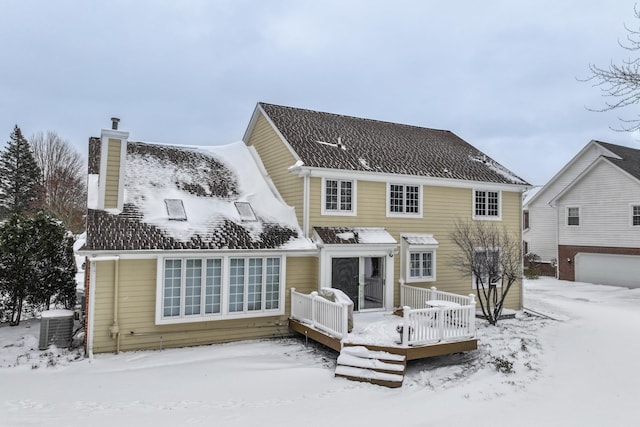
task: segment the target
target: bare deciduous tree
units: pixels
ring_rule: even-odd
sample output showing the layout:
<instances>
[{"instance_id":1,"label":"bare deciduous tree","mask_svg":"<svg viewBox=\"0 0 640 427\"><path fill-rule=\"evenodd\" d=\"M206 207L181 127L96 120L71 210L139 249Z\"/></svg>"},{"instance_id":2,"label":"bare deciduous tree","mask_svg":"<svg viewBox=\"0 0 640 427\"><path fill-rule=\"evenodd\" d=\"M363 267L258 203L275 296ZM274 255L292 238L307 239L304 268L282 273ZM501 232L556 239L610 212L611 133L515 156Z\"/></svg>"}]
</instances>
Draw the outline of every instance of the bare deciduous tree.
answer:
<instances>
[{"instance_id":1,"label":"bare deciduous tree","mask_svg":"<svg viewBox=\"0 0 640 427\"><path fill-rule=\"evenodd\" d=\"M508 293L512 286L522 275L522 267L521 244L517 235L510 234L506 228L499 229L494 223L478 221L456 221L451 237L453 241L461 250L451 257L454 267L466 275L471 275L475 283L479 303L483 313L489 323L495 325L500 317Z\"/></svg>"},{"instance_id":2,"label":"bare deciduous tree","mask_svg":"<svg viewBox=\"0 0 640 427\"><path fill-rule=\"evenodd\" d=\"M84 171L84 165L79 153L72 148L68 141L61 138L54 132L48 131L46 135L41 132L34 135L30 141L35 161L41 169L43 178L41 201L42 207L64 223L65 227L72 232L80 232L84 226L82 217L86 204L86 187Z\"/></svg>"},{"instance_id":3,"label":"bare deciduous tree","mask_svg":"<svg viewBox=\"0 0 640 427\"><path fill-rule=\"evenodd\" d=\"M608 67L602 68L593 64L589 64L590 76L582 81L592 82L594 87L599 87L606 100L605 107L599 109L589 108L590 110L601 112L615 110L638 104L640 100L640 58L629 57L618 64L612 62ZM625 25L627 36L625 41L617 41L622 48L634 53L640 50L640 28L635 30ZM619 117L621 124L620 128L614 130L629 131L640 130L640 115L636 114L636 118L625 118ZM635 19L640 19L640 9L635 5L634 10Z\"/></svg>"}]
</instances>

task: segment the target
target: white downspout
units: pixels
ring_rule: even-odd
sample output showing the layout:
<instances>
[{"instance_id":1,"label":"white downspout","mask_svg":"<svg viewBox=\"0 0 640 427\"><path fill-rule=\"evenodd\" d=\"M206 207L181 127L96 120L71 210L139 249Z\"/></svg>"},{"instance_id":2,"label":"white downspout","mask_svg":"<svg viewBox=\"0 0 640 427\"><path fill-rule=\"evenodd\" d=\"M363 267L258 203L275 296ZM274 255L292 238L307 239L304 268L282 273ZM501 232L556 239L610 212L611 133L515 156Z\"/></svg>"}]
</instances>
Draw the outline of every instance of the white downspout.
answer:
<instances>
[{"instance_id":1,"label":"white downspout","mask_svg":"<svg viewBox=\"0 0 640 427\"><path fill-rule=\"evenodd\" d=\"M95 299L96 267L96 263L94 259L90 259L90 270L89 287L90 285L89 294L89 305L88 309L89 313L89 320L88 318L89 327L87 331L87 350L90 361L94 360L93 359L93 346L94 330L95 308Z\"/></svg>"},{"instance_id":2,"label":"white downspout","mask_svg":"<svg viewBox=\"0 0 640 427\"><path fill-rule=\"evenodd\" d=\"M114 303L113 322L110 328L110 334L111 338L116 340L116 354L120 353L119 352L120 342L120 336L118 322L118 312L119 290L119 259L116 258L114 268Z\"/></svg>"},{"instance_id":3,"label":"white downspout","mask_svg":"<svg viewBox=\"0 0 640 427\"><path fill-rule=\"evenodd\" d=\"M303 210L303 228L305 235L305 237L310 238L310 214L309 210L310 184L310 175L309 171L305 171L303 176L304 182Z\"/></svg>"},{"instance_id":4,"label":"white downspout","mask_svg":"<svg viewBox=\"0 0 640 427\"><path fill-rule=\"evenodd\" d=\"M113 322L110 328L110 335L112 339L116 339L116 355L119 351L120 337L118 323L119 266L119 256L106 256L104 257L90 257L89 260L91 263L90 289L89 312L89 330L87 331L88 337L87 351L88 351L90 360L93 360L93 346L95 315L95 305L96 269L96 261L115 261L114 282L114 307Z\"/></svg>"}]
</instances>

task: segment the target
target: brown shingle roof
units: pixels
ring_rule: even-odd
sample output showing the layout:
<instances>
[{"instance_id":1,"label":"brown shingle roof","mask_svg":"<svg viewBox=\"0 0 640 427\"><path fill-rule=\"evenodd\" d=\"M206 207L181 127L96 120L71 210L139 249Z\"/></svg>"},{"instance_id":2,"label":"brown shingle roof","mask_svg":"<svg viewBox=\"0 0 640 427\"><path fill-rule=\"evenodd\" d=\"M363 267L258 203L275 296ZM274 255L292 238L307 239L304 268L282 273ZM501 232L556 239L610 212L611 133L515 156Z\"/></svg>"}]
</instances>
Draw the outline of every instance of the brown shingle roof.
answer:
<instances>
[{"instance_id":1,"label":"brown shingle roof","mask_svg":"<svg viewBox=\"0 0 640 427\"><path fill-rule=\"evenodd\" d=\"M268 206L255 206L257 220L250 223L244 222L235 213L234 202L243 196L237 173L249 173L251 177L258 176L259 172L251 174L252 160L241 156L244 164L231 167L209 151L185 147L167 146L134 142L128 142L125 169L125 199L122 212L93 209L87 209L87 236L84 250L96 251L176 250L185 249L210 250L219 249L258 250L291 247L306 249L313 248L311 242L304 238L298 224L288 219L269 217ZM162 201L165 194L170 192L172 198L182 194L185 199L202 201L191 205L200 211L187 211L187 221L171 222ZM89 173L99 173L99 138L92 138L90 142ZM160 202L146 221L143 206L149 211L149 197ZM247 150L243 143L238 143L234 149ZM185 236L184 229L197 231ZM265 188L264 193L272 194Z\"/></svg>"},{"instance_id":2,"label":"brown shingle roof","mask_svg":"<svg viewBox=\"0 0 640 427\"><path fill-rule=\"evenodd\" d=\"M305 166L323 168L373 172L509 184L528 185L526 182L460 138L452 132L315 111L261 103L259 105L298 155Z\"/></svg>"}]
</instances>

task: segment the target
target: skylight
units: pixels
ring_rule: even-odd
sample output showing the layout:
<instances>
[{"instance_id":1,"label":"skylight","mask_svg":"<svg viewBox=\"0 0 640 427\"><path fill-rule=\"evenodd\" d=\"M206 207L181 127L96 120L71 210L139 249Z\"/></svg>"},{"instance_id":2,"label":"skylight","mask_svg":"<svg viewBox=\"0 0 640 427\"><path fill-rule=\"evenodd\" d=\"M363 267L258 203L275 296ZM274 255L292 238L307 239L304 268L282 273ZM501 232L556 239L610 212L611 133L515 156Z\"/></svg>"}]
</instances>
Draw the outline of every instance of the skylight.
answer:
<instances>
[{"instance_id":1,"label":"skylight","mask_svg":"<svg viewBox=\"0 0 640 427\"><path fill-rule=\"evenodd\" d=\"M257 221L255 214L249 202L235 202L236 209L237 209L239 214L242 221Z\"/></svg>"},{"instance_id":2,"label":"skylight","mask_svg":"<svg viewBox=\"0 0 640 427\"><path fill-rule=\"evenodd\" d=\"M187 218L182 199L165 199L165 202L167 209L168 216L170 220L185 221L187 220Z\"/></svg>"}]
</instances>

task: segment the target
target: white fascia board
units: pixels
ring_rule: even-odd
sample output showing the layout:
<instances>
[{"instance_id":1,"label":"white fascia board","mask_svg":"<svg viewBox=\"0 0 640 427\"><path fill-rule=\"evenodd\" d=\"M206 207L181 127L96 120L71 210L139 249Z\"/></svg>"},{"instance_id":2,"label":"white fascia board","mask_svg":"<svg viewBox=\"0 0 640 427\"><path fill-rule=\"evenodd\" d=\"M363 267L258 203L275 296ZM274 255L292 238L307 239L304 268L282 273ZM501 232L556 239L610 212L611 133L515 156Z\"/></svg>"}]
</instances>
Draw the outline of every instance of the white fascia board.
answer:
<instances>
[{"instance_id":1,"label":"white fascia board","mask_svg":"<svg viewBox=\"0 0 640 427\"><path fill-rule=\"evenodd\" d=\"M333 169L302 166L293 171L299 175L308 174L312 177L336 179L347 179L374 182L382 182L386 183L390 182L406 184L472 189L482 187L483 189L509 191L516 191L523 192L531 187L530 185L498 183L442 178L426 177L411 175L396 174Z\"/></svg>"},{"instance_id":2,"label":"white fascia board","mask_svg":"<svg viewBox=\"0 0 640 427\"><path fill-rule=\"evenodd\" d=\"M117 258L121 260L132 259L155 259L159 257L200 257L223 256L245 256L249 255L264 256L281 256L294 257L317 256L320 250L316 249L298 249L250 250L211 250L189 249L175 251L161 250L137 251L89 251L85 250L77 251L78 255L89 257L97 261L104 260L113 260Z\"/></svg>"},{"instance_id":3,"label":"white fascia board","mask_svg":"<svg viewBox=\"0 0 640 427\"><path fill-rule=\"evenodd\" d=\"M546 191L549 188L574 164L592 147L597 145L600 149L604 151L608 157L620 159L620 157L614 153L602 146L597 140L592 140L588 143L564 166L529 200L527 202L526 207L530 206L534 201L541 197ZM559 196L557 195L553 198L555 199Z\"/></svg>"},{"instance_id":4,"label":"white fascia board","mask_svg":"<svg viewBox=\"0 0 640 427\"><path fill-rule=\"evenodd\" d=\"M273 122L260 105L261 104L257 103L253 114L246 131L242 139L246 146L248 143L249 138L255 126L260 115L264 117L275 132L292 155L296 161L300 161L300 158Z\"/></svg>"}]
</instances>

